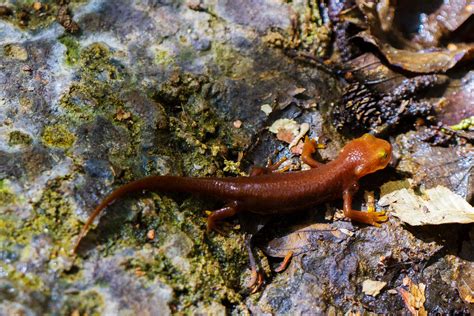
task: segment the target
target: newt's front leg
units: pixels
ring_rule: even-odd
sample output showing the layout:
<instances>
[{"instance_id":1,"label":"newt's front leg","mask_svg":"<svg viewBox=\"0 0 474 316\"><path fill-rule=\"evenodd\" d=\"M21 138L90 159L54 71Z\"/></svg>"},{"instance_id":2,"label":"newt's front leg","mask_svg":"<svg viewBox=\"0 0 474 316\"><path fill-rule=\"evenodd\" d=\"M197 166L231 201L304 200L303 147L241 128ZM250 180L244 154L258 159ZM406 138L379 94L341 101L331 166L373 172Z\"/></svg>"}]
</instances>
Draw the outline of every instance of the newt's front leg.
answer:
<instances>
[{"instance_id":1,"label":"newt's front leg","mask_svg":"<svg viewBox=\"0 0 474 316\"><path fill-rule=\"evenodd\" d=\"M369 206L367 212L358 211L352 209L352 197L353 193L350 189L346 189L343 193L343 206L344 216L358 222L367 224L375 226L380 226L380 224L388 220L388 216L387 216L385 211L376 212L373 206Z\"/></svg>"},{"instance_id":2,"label":"newt's front leg","mask_svg":"<svg viewBox=\"0 0 474 316\"><path fill-rule=\"evenodd\" d=\"M323 149L326 147L322 144L318 144L315 139L310 139L306 136L304 143L302 152L301 156L301 160L312 168L316 168L319 167L324 164L315 160L312 156L312 154L316 152L317 149Z\"/></svg>"}]
</instances>

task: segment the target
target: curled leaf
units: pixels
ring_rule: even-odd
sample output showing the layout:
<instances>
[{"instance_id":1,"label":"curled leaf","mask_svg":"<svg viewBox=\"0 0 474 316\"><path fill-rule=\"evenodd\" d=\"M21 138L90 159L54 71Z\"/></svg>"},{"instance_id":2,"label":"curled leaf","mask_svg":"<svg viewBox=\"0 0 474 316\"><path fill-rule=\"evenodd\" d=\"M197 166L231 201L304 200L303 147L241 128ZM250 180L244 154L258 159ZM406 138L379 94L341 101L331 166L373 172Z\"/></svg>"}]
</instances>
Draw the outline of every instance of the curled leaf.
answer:
<instances>
[{"instance_id":1,"label":"curled leaf","mask_svg":"<svg viewBox=\"0 0 474 316\"><path fill-rule=\"evenodd\" d=\"M444 72L453 67L461 61L470 60L474 57L474 43L450 43L445 46L439 46L439 41L425 34L409 40L403 36L404 32L399 30L396 23L399 11L397 7L392 6L388 0L377 1L377 2L359 0L358 4L360 9L366 17L367 29L356 36L377 47L385 57L390 64L412 72L419 73ZM473 13L469 5L463 1L451 1L457 3L456 9L462 13L458 19L445 17L450 6L439 8L439 12L432 18L420 23L419 28L425 30L430 29L425 26L431 26L431 34L440 38L459 27ZM408 17L405 17L405 24L409 24ZM422 40L428 38L431 40Z\"/></svg>"},{"instance_id":2,"label":"curled leaf","mask_svg":"<svg viewBox=\"0 0 474 316\"><path fill-rule=\"evenodd\" d=\"M280 237L277 237L265 243L263 249L265 253L273 257L285 257L288 252L291 251L296 255L309 251L318 245L318 242L325 240L329 240L333 242L340 242L350 237L349 235L341 231L341 229L334 226L334 224L318 223L305 226L298 226L293 228L291 233L285 235Z\"/></svg>"}]
</instances>

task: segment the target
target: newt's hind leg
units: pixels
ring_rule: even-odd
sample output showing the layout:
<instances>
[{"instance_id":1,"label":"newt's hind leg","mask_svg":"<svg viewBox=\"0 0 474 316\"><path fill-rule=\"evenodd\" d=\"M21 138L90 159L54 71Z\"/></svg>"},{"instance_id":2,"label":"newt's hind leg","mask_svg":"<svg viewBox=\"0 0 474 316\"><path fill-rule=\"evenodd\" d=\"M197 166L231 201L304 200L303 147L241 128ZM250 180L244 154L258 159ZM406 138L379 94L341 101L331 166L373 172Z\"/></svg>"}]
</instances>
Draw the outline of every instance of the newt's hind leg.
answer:
<instances>
[{"instance_id":1,"label":"newt's hind leg","mask_svg":"<svg viewBox=\"0 0 474 316\"><path fill-rule=\"evenodd\" d=\"M212 229L213 230L219 233L224 234L223 230L219 228L217 223L221 221L226 218L233 216L238 213L239 210L237 202L232 202L220 209L214 211L208 216L207 221L207 230L209 233Z\"/></svg>"},{"instance_id":2,"label":"newt's hind leg","mask_svg":"<svg viewBox=\"0 0 474 316\"><path fill-rule=\"evenodd\" d=\"M260 271L258 267L254 256L251 242L252 240L252 236L251 234L247 234L245 238L245 246L248 252L249 258L249 262L251 270L251 279L248 285L249 290L250 288L251 294L252 294L258 291L262 285L264 281L264 276L262 272Z\"/></svg>"},{"instance_id":3,"label":"newt's hind leg","mask_svg":"<svg viewBox=\"0 0 474 316\"><path fill-rule=\"evenodd\" d=\"M326 145L317 143L315 139L310 139L306 136L301 156L301 160L306 164L313 168L316 168L322 165L323 165L323 163L316 161L312 156L312 154L316 152L317 149L324 149Z\"/></svg>"}]
</instances>

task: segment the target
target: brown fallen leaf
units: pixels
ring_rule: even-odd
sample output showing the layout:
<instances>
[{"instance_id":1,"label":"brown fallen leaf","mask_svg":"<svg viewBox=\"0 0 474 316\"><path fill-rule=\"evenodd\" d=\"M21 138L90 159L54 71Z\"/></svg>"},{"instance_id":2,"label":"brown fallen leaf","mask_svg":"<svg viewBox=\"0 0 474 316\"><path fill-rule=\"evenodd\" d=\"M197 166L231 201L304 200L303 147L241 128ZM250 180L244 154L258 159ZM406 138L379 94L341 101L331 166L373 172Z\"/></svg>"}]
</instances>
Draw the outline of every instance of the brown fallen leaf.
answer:
<instances>
[{"instance_id":1,"label":"brown fallen leaf","mask_svg":"<svg viewBox=\"0 0 474 316\"><path fill-rule=\"evenodd\" d=\"M443 102L441 102L441 107L437 114L437 118L446 125L452 125L457 124L462 120L474 116L474 71L470 71L461 78L459 79L453 79L447 89L443 96L444 98Z\"/></svg>"},{"instance_id":2,"label":"brown fallen leaf","mask_svg":"<svg viewBox=\"0 0 474 316\"><path fill-rule=\"evenodd\" d=\"M437 39L422 40L430 36L426 34L419 35L416 40L405 38L403 30L399 29L396 23L398 17L399 8L394 6L392 2L387 0L373 1L357 0L358 6L366 18L366 30L361 32L356 36L377 47L386 58L390 64L412 72L419 73L445 72L461 61L470 60L474 57L474 44L466 42L449 43L442 47ZM457 16L451 12L449 14L455 16L435 24L436 18L426 21L422 21L418 28L425 29L427 25L432 27L433 34L440 38L445 38L447 33L454 31L473 13L466 1L451 1L457 3L456 10L463 13ZM446 14L450 7L439 7L438 15ZM409 16L403 18L404 24L410 24Z\"/></svg>"},{"instance_id":3,"label":"brown fallen leaf","mask_svg":"<svg viewBox=\"0 0 474 316\"><path fill-rule=\"evenodd\" d=\"M334 224L324 223L318 223L314 224L301 226L301 225L290 228L291 232L280 237L275 238L267 242L263 245L262 249L268 256L284 258L290 250L295 256L305 252L310 251L313 247L317 246L317 242L323 240L327 240L339 242L350 237L350 234L345 233L340 229L334 226Z\"/></svg>"}]
</instances>

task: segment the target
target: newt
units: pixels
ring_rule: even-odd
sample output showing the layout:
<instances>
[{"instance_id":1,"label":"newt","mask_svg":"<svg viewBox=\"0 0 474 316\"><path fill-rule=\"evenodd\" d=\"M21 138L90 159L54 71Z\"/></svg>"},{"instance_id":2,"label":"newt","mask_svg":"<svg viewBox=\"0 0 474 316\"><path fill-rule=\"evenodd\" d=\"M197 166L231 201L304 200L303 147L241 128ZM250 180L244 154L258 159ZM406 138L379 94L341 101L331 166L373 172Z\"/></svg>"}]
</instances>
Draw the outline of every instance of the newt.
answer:
<instances>
[{"instance_id":1,"label":"newt","mask_svg":"<svg viewBox=\"0 0 474 316\"><path fill-rule=\"evenodd\" d=\"M310 170L280 173L274 172L280 162L268 168L253 168L250 178L245 176L224 178L211 177L207 178L171 176L151 176L139 179L119 187L102 200L100 204L95 208L84 225L73 249L74 254L77 250L81 241L96 217L108 206L118 199L128 194L145 190L163 192L185 192L214 197L225 202L225 206L212 212L207 219L207 230L219 230L216 224L220 221L241 212L275 215L301 210L342 197L343 201L343 210L345 217L358 222L376 226L388 219L384 211L377 212L372 208L365 212L352 209L352 198L359 188L358 181L361 177L385 168L391 160L392 149L390 143L382 139L377 138L370 134L364 135L347 143L343 148L336 159L325 164L319 162L312 158L312 154L316 151L317 145L315 141L306 138L301 159L312 168ZM254 266L252 272L255 277Z\"/></svg>"}]
</instances>

